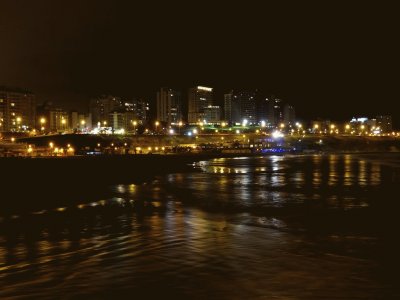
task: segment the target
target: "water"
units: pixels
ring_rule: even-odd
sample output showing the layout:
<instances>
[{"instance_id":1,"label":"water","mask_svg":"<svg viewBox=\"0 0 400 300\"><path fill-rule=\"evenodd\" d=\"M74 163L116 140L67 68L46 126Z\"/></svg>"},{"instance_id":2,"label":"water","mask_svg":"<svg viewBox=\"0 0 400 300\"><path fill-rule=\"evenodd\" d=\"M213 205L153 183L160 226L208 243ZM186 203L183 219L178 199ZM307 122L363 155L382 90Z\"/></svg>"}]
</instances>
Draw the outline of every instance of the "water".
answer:
<instances>
[{"instance_id":1,"label":"water","mask_svg":"<svg viewBox=\"0 0 400 300\"><path fill-rule=\"evenodd\" d=\"M121 296L153 298L169 297L203 299L350 299L383 299L400 297L399 282L395 275L398 270L397 219L399 205L396 193L400 179L400 159L396 154L378 155L276 156L260 158L218 159L197 163L192 172L163 175L145 184L112 185L105 194L96 201L52 209L48 208L0 217L0 297L69 298L90 296L100 298L109 298Z\"/></svg>"}]
</instances>

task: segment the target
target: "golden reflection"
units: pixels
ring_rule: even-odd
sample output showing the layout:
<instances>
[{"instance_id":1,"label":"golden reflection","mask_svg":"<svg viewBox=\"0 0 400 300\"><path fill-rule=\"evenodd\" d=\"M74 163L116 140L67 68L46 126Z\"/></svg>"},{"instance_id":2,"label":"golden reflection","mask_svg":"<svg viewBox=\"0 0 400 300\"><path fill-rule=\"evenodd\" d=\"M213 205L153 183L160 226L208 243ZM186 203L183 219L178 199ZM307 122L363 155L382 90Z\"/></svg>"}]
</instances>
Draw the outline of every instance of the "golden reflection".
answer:
<instances>
[{"instance_id":1,"label":"golden reflection","mask_svg":"<svg viewBox=\"0 0 400 300\"><path fill-rule=\"evenodd\" d=\"M371 186L372 185L379 185L381 182L381 167L380 163L376 162L371 162L370 179Z\"/></svg>"},{"instance_id":2,"label":"golden reflection","mask_svg":"<svg viewBox=\"0 0 400 300\"><path fill-rule=\"evenodd\" d=\"M281 187L285 185L285 176L284 176L281 174L273 173L271 177L271 185L274 187Z\"/></svg>"},{"instance_id":3,"label":"golden reflection","mask_svg":"<svg viewBox=\"0 0 400 300\"><path fill-rule=\"evenodd\" d=\"M298 171L294 173L292 178L293 184L294 184L296 188L302 188L300 187L304 186L304 172L300 171Z\"/></svg>"},{"instance_id":4,"label":"golden reflection","mask_svg":"<svg viewBox=\"0 0 400 300\"><path fill-rule=\"evenodd\" d=\"M321 157L320 155L316 155L314 156L313 157L313 167L314 171L313 172L313 181L312 181L314 186L318 186L321 185L321 176L322 178L321 169Z\"/></svg>"},{"instance_id":5,"label":"golden reflection","mask_svg":"<svg viewBox=\"0 0 400 300\"><path fill-rule=\"evenodd\" d=\"M338 176L336 168L337 161L337 157L333 155L332 155L330 156L329 157L329 172L328 181L328 185L333 186L337 184L338 180Z\"/></svg>"},{"instance_id":6,"label":"golden reflection","mask_svg":"<svg viewBox=\"0 0 400 300\"><path fill-rule=\"evenodd\" d=\"M353 185L353 182L354 176L352 172L352 162L351 155L347 154L344 157L344 186L349 186Z\"/></svg>"},{"instance_id":7,"label":"golden reflection","mask_svg":"<svg viewBox=\"0 0 400 300\"><path fill-rule=\"evenodd\" d=\"M362 186L366 186L367 184L366 164L366 161L364 160L359 160L359 169L358 180L358 184Z\"/></svg>"},{"instance_id":8,"label":"golden reflection","mask_svg":"<svg viewBox=\"0 0 400 300\"><path fill-rule=\"evenodd\" d=\"M136 185L134 184L130 184L129 187L129 191L130 193L134 193L136 190Z\"/></svg>"}]
</instances>

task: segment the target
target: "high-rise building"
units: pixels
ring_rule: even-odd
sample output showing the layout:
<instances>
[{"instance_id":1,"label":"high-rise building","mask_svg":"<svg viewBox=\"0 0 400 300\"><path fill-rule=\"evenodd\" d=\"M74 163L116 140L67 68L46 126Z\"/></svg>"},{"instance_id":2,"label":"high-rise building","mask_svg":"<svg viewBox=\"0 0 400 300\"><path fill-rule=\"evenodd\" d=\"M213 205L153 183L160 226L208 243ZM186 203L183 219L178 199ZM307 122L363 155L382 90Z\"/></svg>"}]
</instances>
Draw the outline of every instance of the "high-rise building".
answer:
<instances>
[{"instance_id":1,"label":"high-rise building","mask_svg":"<svg viewBox=\"0 0 400 300\"><path fill-rule=\"evenodd\" d=\"M43 104L37 107L38 128L42 131L49 132L65 132L74 128L73 125L72 118L73 114L71 114L65 110L61 108L54 106L52 102L44 102Z\"/></svg>"},{"instance_id":2,"label":"high-rise building","mask_svg":"<svg viewBox=\"0 0 400 300\"><path fill-rule=\"evenodd\" d=\"M213 88L201 86L197 86L189 89L188 98L188 122L193 124L204 120L205 115L204 110L207 106L213 105Z\"/></svg>"},{"instance_id":3,"label":"high-rise building","mask_svg":"<svg viewBox=\"0 0 400 300\"><path fill-rule=\"evenodd\" d=\"M240 123L241 122L240 107L240 101L237 95L235 95L232 90L230 93L224 95L224 105L225 121L226 121L230 124Z\"/></svg>"},{"instance_id":4,"label":"high-rise building","mask_svg":"<svg viewBox=\"0 0 400 300\"><path fill-rule=\"evenodd\" d=\"M284 123L287 124L291 125L295 124L296 119L295 110L294 106L293 106L289 104L285 104L284 107L283 118L284 116Z\"/></svg>"},{"instance_id":5,"label":"high-rise building","mask_svg":"<svg viewBox=\"0 0 400 300\"><path fill-rule=\"evenodd\" d=\"M109 126L113 127L111 123L117 124L114 121L111 122L112 114L117 113L124 114L124 118L130 122L146 123L148 119L149 106L148 102L140 98L127 101L123 100L119 97L111 96L101 96L90 101L90 109L92 121L95 126L99 124L102 126ZM117 123L122 124L121 122Z\"/></svg>"},{"instance_id":6,"label":"high-rise building","mask_svg":"<svg viewBox=\"0 0 400 300\"><path fill-rule=\"evenodd\" d=\"M36 99L34 94L28 91L20 89L13 89L2 87L0 87L0 131L22 131L35 128L36 122Z\"/></svg>"},{"instance_id":7,"label":"high-rise building","mask_svg":"<svg viewBox=\"0 0 400 300\"><path fill-rule=\"evenodd\" d=\"M256 122L256 92L254 91L239 91L234 94L239 98L240 106L240 113L242 122L246 119L248 124L255 124Z\"/></svg>"},{"instance_id":8,"label":"high-rise building","mask_svg":"<svg viewBox=\"0 0 400 300\"><path fill-rule=\"evenodd\" d=\"M211 106L211 105L205 108L204 109L204 121L205 119L206 123L213 124L219 123L221 120L221 113L220 106Z\"/></svg>"},{"instance_id":9,"label":"high-rise building","mask_svg":"<svg viewBox=\"0 0 400 300\"><path fill-rule=\"evenodd\" d=\"M178 124L182 119L182 101L181 92L173 90L169 88L161 88L157 93L157 120L169 124Z\"/></svg>"},{"instance_id":10,"label":"high-rise building","mask_svg":"<svg viewBox=\"0 0 400 300\"><path fill-rule=\"evenodd\" d=\"M376 126L379 127L382 133L387 133L392 132L393 127L392 124L392 117L388 115L381 115L376 117Z\"/></svg>"},{"instance_id":11,"label":"high-rise building","mask_svg":"<svg viewBox=\"0 0 400 300\"><path fill-rule=\"evenodd\" d=\"M90 111L92 118L93 124L97 124L99 123L104 124L108 121L110 113L116 111L123 110L124 104L121 98L109 95L104 95L99 97L91 99L90 102Z\"/></svg>"},{"instance_id":12,"label":"high-rise building","mask_svg":"<svg viewBox=\"0 0 400 300\"><path fill-rule=\"evenodd\" d=\"M283 105L282 100L277 98L273 96L266 98L267 105L266 103L267 112L266 110L266 115L267 119L266 122L272 126L276 126L280 123L284 121L283 115Z\"/></svg>"},{"instance_id":13,"label":"high-rise building","mask_svg":"<svg viewBox=\"0 0 400 300\"><path fill-rule=\"evenodd\" d=\"M68 112L67 112L62 109L58 108L55 108L49 111L49 123L50 131L53 132L64 132L70 129L70 120Z\"/></svg>"},{"instance_id":14,"label":"high-rise building","mask_svg":"<svg viewBox=\"0 0 400 300\"><path fill-rule=\"evenodd\" d=\"M131 114L128 116L138 121L139 123L144 124L148 122L149 118L149 102L143 99L139 98L135 99L124 103L124 104L125 109L123 110Z\"/></svg>"},{"instance_id":15,"label":"high-rise building","mask_svg":"<svg viewBox=\"0 0 400 300\"><path fill-rule=\"evenodd\" d=\"M294 106L284 102L284 101L272 95L267 97L260 97L257 101L257 123L265 122L269 127L276 127L281 123L285 123L290 125L294 125L296 119L295 110Z\"/></svg>"},{"instance_id":16,"label":"high-rise building","mask_svg":"<svg viewBox=\"0 0 400 300\"><path fill-rule=\"evenodd\" d=\"M233 90L229 93L224 95L225 115L226 121L232 124L238 123L242 123L244 119L247 120L248 124L255 124L257 120L256 111L256 91L245 91Z\"/></svg>"}]
</instances>

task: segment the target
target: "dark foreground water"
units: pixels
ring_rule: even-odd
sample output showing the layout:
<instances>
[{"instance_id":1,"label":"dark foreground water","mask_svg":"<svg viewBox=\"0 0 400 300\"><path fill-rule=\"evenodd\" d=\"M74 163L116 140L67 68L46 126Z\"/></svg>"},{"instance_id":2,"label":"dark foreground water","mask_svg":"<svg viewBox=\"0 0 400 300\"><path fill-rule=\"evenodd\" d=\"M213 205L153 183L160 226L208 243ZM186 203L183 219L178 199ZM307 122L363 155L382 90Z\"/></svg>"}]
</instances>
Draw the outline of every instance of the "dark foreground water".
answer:
<instances>
[{"instance_id":1,"label":"dark foreground water","mask_svg":"<svg viewBox=\"0 0 400 300\"><path fill-rule=\"evenodd\" d=\"M164 298L220 299L387 299L400 297L398 253L400 160L397 154L382 155L278 156L258 158L218 159L196 164L193 172L164 175L142 185L129 184L112 186L96 201L52 209L43 209L10 215L2 214L0 218L0 297L65 298Z\"/></svg>"}]
</instances>

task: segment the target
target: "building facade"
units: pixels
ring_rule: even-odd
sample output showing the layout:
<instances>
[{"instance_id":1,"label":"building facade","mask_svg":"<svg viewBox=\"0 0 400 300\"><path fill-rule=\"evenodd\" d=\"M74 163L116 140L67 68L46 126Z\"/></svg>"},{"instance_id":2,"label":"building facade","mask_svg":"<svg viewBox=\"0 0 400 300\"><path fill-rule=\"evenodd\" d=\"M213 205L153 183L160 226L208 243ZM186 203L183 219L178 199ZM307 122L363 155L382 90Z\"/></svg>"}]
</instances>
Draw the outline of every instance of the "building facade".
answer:
<instances>
[{"instance_id":1,"label":"building facade","mask_svg":"<svg viewBox=\"0 0 400 300\"><path fill-rule=\"evenodd\" d=\"M392 123L392 117L388 115L381 115L376 117L376 126L380 129L382 133L388 133L392 132L393 128Z\"/></svg>"},{"instance_id":2,"label":"building facade","mask_svg":"<svg viewBox=\"0 0 400 300\"><path fill-rule=\"evenodd\" d=\"M203 121L205 116L205 108L213 105L213 88L201 86L197 86L189 89L188 98L188 123L194 124Z\"/></svg>"},{"instance_id":3,"label":"building facade","mask_svg":"<svg viewBox=\"0 0 400 300\"><path fill-rule=\"evenodd\" d=\"M296 117L295 110L294 106L293 106L289 104L285 104L284 106L283 115L284 123L288 125L294 125L296 121Z\"/></svg>"},{"instance_id":4,"label":"building facade","mask_svg":"<svg viewBox=\"0 0 400 300\"><path fill-rule=\"evenodd\" d=\"M91 114L93 123L98 124L99 123L103 125L107 125L110 113L121 110L124 108L123 102L121 98L109 95L103 95L99 97L90 100L90 105L89 109Z\"/></svg>"},{"instance_id":5,"label":"building facade","mask_svg":"<svg viewBox=\"0 0 400 300\"><path fill-rule=\"evenodd\" d=\"M157 120L163 122L167 123L169 125L175 125L182 121L182 100L181 93L172 89L168 88L161 88L157 93Z\"/></svg>"},{"instance_id":6,"label":"building facade","mask_svg":"<svg viewBox=\"0 0 400 300\"><path fill-rule=\"evenodd\" d=\"M34 94L28 91L20 89L13 89L2 87L0 87L0 131L23 131L35 128L36 124L36 98Z\"/></svg>"},{"instance_id":7,"label":"building facade","mask_svg":"<svg viewBox=\"0 0 400 300\"><path fill-rule=\"evenodd\" d=\"M221 119L221 111L220 106L212 106L210 105L204 109L204 120L207 122L205 123L214 124L220 123Z\"/></svg>"},{"instance_id":8,"label":"building facade","mask_svg":"<svg viewBox=\"0 0 400 300\"><path fill-rule=\"evenodd\" d=\"M248 124L254 124L257 122L256 105L256 91L247 91L233 90L224 95L225 115L225 119L228 123L232 124L236 124L241 123L246 120Z\"/></svg>"}]
</instances>

